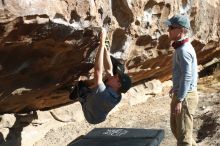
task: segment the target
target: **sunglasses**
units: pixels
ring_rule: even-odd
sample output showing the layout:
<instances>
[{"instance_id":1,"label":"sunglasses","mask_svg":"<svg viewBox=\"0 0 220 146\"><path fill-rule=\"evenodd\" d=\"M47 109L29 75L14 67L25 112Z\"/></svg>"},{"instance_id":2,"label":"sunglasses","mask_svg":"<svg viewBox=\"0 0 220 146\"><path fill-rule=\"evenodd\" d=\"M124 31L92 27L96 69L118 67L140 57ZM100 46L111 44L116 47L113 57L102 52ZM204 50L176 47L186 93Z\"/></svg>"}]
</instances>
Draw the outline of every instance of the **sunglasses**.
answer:
<instances>
[{"instance_id":1,"label":"sunglasses","mask_svg":"<svg viewBox=\"0 0 220 146\"><path fill-rule=\"evenodd\" d=\"M169 26L170 31L171 30L178 29L181 27L172 26Z\"/></svg>"}]
</instances>

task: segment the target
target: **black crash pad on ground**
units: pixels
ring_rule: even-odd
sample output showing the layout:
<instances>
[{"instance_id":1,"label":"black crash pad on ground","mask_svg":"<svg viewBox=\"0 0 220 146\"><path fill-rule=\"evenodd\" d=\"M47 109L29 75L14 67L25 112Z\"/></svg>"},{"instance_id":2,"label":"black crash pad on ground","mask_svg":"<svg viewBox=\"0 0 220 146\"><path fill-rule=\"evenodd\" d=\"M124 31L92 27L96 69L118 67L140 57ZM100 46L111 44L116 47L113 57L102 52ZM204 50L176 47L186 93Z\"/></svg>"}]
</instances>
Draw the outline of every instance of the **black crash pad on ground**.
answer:
<instances>
[{"instance_id":1,"label":"black crash pad on ground","mask_svg":"<svg viewBox=\"0 0 220 146\"><path fill-rule=\"evenodd\" d=\"M70 143L68 146L159 146L159 145L164 137L164 130L159 129L142 129L122 128L95 128L86 135L81 138Z\"/></svg>"}]
</instances>

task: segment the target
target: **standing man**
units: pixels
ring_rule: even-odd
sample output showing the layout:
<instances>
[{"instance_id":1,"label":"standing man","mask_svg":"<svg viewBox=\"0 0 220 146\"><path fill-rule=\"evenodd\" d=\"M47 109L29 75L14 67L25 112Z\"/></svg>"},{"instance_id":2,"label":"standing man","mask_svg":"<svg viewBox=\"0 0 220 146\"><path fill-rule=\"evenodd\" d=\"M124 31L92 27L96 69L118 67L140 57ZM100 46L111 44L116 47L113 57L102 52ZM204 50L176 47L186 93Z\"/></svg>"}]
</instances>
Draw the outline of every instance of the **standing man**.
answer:
<instances>
[{"instance_id":1,"label":"standing man","mask_svg":"<svg viewBox=\"0 0 220 146\"><path fill-rule=\"evenodd\" d=\"M198 73L197 72L197 59L195 51L189 40L189 36L188 36L190 28L190 23L189 18L185 15L176 15L166 21L165 23L168 27L169 37L173 42L172 46L174 47L175 51L173 55L173 63L172 70L173 78L172 76L173 83L173 87L170 91L170 97L172 98L171 105L171 112L170 119L171 129L173 134L177 140L177 146L195 146L197 145L195 141L192 136L193 134L193 116L195 112L198 103L197 84Z\"/></svg>"},{"instance_id":2,"label":"standing man","mask_svg":"<svg viewBox=\"0 0 220 146\"><path fill-rule=\"evenodd\" d=\"M72 90L69 96L71 100L76 100L80 102L82 106L82 108L85 118L89 123L93 124L97 124L103 122L106 118L109 112L120 102L121 98L121 93L125 93L129 90L132 85L131 79L128 75L123 72L124 70L116 69L118 68L114 69L109 52L105 46L106 35L106 31L103 27L100 36L100 45L98 48L95 59L94 70L94 78L92 84L89 85L86 81L80 81L77 86L73 86ZM106 72L107 80L106 78L104 82L103 80L103 74L104 70ZM113 74L113 69L115 72L115 74Z\"/></svg>"}]
</instances>

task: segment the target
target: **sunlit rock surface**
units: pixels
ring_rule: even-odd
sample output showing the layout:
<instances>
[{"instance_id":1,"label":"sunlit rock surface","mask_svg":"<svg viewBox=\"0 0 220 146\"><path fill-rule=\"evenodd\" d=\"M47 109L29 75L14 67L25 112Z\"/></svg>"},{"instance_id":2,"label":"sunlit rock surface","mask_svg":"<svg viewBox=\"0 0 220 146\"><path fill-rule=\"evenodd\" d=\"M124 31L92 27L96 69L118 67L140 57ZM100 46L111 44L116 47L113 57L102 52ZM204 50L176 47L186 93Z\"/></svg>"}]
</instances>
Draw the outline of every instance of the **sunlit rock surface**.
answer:
<instances>
[{"instance_id":1,"label":"sunlit rock surface","mask_svg":"<svg viewBox=\"0 0 220 146\"><path fill-rule=\"evenodd\" d=\"M220 56L219 38L220 34L220 4L218 0L195 1L187 0L180 1L170 0L137 0L133 1L119 0L110 0L106 1L96 0L36 0L2 0L0 3L0 113L23 112L39 109L47 109L71 103L68 98L68 92L58 89L77 80L82 76L87 78L91 77L91 70L94 59L95 52L98 45L98 35L99 31L96 27L109 25L108 30L108 34L111 44L111 53L125 64L127 73L131 76L134 84L137 84L155 79L162 81L167 80L171 78L171 59L173 50L170 46L170 42L168 38L167 29L162 22L176 13L188 13L190 17L192 28L192 43L196 50L198 59L200 65L204 65L216 58Z\"/></svg>"}]
</instances>

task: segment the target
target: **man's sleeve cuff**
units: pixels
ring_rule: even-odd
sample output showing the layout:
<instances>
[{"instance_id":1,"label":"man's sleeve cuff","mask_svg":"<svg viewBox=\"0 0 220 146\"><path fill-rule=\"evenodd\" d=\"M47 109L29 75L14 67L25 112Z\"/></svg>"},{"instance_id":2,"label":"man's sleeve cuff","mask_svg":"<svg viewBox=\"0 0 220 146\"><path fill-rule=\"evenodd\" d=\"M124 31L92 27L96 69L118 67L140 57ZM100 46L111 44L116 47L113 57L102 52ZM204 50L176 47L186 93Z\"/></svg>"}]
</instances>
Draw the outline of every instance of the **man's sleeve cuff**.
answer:
<instances>
[{"instance_id":1,"label":"man's sleeve cuff","mask_svg":"<svg viewBox=\"0 0 220 146\"><path fill-rule=\"evenodd\" d=\"M184 98L178 99L180 98L177 98L179 102L181 102L185 99Z\"/></svg>"}]
</instances>

